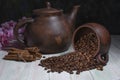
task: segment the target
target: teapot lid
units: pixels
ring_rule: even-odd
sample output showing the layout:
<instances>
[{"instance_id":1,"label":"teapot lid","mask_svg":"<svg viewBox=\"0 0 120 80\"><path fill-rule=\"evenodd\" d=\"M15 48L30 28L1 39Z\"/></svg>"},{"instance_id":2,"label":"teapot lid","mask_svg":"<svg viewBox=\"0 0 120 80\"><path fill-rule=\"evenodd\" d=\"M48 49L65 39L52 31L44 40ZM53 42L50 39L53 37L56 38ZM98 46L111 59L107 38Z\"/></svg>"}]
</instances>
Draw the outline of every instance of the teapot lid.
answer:
<instances>
[{"instance_id":1,"label":"teapot lid","mask_svg":"<svg viewBox=\"0 0 120 80\"><path fill-rule=\"evenodd\" d=\"M33 10L33 13L35 14L39 14L52 13L57 13L62 12L62 10L58 10L54 8L52 8L50 2L45 3L47 4L47 8L37 9Z\"/></svg>"}]
</instances>

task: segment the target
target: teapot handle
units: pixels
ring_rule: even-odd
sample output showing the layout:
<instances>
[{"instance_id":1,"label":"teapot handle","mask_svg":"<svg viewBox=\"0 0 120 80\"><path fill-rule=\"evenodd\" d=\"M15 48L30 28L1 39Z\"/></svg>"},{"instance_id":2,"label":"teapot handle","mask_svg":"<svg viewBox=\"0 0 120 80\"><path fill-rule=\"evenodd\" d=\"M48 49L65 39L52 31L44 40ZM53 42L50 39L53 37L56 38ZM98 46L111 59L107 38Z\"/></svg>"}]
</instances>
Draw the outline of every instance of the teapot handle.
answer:
<instances>
[{"instance_id":1,"label":"teapot handle","mask_svg":"<svg viewBox=\"0 0 120 80\"><path fill-rule=\"evenodd\" d=\"M25 24L30 23L34 21L32 18L26 18L28 19L21 20L17 23L14 29L14 35L17 40L22 44L25 44L23 40L19 38L19 32L18 34L19 29L23 27Z\"/></svg>"}]
</instances>

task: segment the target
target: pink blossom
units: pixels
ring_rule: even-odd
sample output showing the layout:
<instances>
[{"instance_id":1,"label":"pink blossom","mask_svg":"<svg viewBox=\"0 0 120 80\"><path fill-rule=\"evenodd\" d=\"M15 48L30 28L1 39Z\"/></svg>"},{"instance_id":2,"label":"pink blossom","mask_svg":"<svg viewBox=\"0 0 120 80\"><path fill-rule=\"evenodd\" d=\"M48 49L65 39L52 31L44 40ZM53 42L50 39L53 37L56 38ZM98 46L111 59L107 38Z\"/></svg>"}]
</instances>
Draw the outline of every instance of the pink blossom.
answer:
<instances>
[{"instance_id":1,"label":"pink blossom","mask_svg":"<svg viewBox=\"0 0 120 80\"><path fill-rule=\"evenodd\" d=\"M1 27L0 30L0 36L3 35L3 31Z\"/></svg>"},{"instance_id":2,"label":"pink blossom","mask_svg":"<svg viewBox=\"0 0 120 80\"><path fill-rule=\"evenodd\" d=\"M22 27L24 28L19 29L18 33L21 34L23 34L25 30L25 27Z\"/></svg>"},{"instance_id":3,"label":"pink blossom","mask_svg":"<svg viewBox=\"0 0 120 80\"><path fill-rule=\"evenodd\" d=\"M9 29L10 28L8 22L4 22L6 23L2 23L1 26L3 29Z\"/></svg>"},{"instance_id":4,"label":"pink blossom","mask_svg":"<svg viewBox=\"0 0 120 80\"><path fill-rule=\"evenodd\" d=\"M13 30L17 23L18 22L16 22L12 20L5 22L0 25L1 26L0 29L0 49L4 47L7 47L11 45L15 45L16 44L10 42L13 42L15 40L14 33L13 35ZM19 32L20 36L23 36L24 30L25 32L25 27L24 27L20 29L19 28L18 34ZM25 18L27 17L22 17L22 19L21 20L27 19Z\"/></svg>"},{"instance_id":5,"label":"pink blossom","mask_svg":"<svg viewBox=\"0 0 120 80\"><path fill-rule=\"evenodd\" d=\"M3 33L1 40L2 47L3 46L7 46L9 42L8 41L7 36L4 34Z\"/></svg>"},{"instance_id":6,"label":"pink blossom","mask_svg":"<svg viewBox=\"0 0 120 80\"><path fill-rule=\"evenodd\" d=\"M18 22L16 22L12 20L5 22L1 24L0 33L0 50L2 47L6 47L10 45L12 43L10 42L14 42L11 40L15 40L14 33L13 35L13 30L17 23ZM22 27L24 28L19 29L18 33L21 35L24 33L25 27ZM25 18L27 17L22 17L22 19L21 20L27 19Z\"/></svg>"},{"instance_id":7,"label":"pink blossom","mask_svg":"<svg viewBox=\"0 0 120 80\"><path fill-rule=\"evenodd\" d=\"M13 29L11 29L10 31L9 29L7 36L9 40L15 39L14 38Z\"/></svg>"},{"instance_id":8,"label":"pink blossom","mask_svg":"<svg viewBox=\"0 0 120 80\"><path fill-rule=\"evenodd\" d=\"M22 20L28 19L24 16L23 15Z\"/></svg>"},{"instance_id":9,"label":"pink blossom","mask_svg":"<svg viewBox=\"0 0 120 80\"><path fill-rule=\"evenodd\" d=\"M8 22L8 23L10 27L15 27L16 23L16 22L12 20Z\"/></svg>"},{"instance_id":10,"label":"pink blossom","mask_svg":"<svg viewBox=\"0 0 120 80\"><path fill-rule=\"evenodd\" d=\"M2 37L4 33L3 32L1 27L0 30L0 43L2 41Z\"/></svg>"}]
</instances>

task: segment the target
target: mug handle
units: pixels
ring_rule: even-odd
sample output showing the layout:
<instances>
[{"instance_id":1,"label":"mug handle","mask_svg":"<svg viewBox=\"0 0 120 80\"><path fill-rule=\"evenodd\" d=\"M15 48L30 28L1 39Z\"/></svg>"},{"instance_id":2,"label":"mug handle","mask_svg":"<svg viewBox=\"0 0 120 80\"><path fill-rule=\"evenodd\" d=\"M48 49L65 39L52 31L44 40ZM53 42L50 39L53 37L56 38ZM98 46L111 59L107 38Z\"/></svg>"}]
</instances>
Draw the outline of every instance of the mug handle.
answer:
<instances>
[{"instance_id":1,"label":"mug handle","mask_svg":"<svg viewBox=\"0 0 120 80\"><path fill-rule=\"evenodd\" d=\"M21 20L17 23L14 29L14 33L13 31L15 37L17 40L18 41L22 44L26 45L25 44L23 40L19 38L19 32L18 34L19 29L23 27L25 24L30 23L34 21L32 18L26 18L28 19Z\"/></svg>"}]
</instances>

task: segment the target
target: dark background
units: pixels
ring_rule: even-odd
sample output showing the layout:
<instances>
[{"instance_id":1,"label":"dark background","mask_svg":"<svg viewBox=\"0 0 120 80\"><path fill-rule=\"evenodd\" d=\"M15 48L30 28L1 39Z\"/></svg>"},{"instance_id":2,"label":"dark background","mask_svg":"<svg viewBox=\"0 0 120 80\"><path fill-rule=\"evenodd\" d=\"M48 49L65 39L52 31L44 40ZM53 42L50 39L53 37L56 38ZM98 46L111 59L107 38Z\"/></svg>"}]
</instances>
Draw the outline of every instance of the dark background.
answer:
<instances>
[{"instance_id":1,"label":"dark background","mask_svg":"<svg viewBox=\"0 0 120 80\"><path fill-rule=\"evenodd\" d=\"M74 5L76 5L80 4L80 10L79 10L76 22L76 28L80 25L81 25L88 22L95 22L99 23L103 25L108 29L111 34L120 34L120 0L0 0L0 23L13 19L13 20L17 20L23 16L27 16L28 17L32 16L32 10L34 9L41 8L45 7L45 3L46 1L50 1L52 5L52 7L54 7L58 9L63 9L64 11L64 13L66 13L70 11Z\"/></svg>"}]
</instances>

